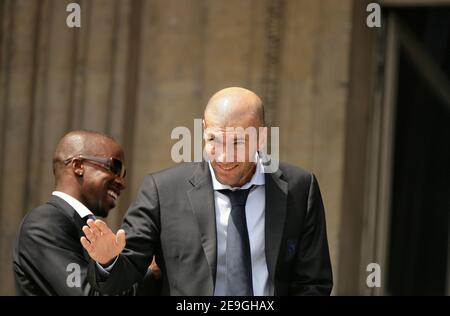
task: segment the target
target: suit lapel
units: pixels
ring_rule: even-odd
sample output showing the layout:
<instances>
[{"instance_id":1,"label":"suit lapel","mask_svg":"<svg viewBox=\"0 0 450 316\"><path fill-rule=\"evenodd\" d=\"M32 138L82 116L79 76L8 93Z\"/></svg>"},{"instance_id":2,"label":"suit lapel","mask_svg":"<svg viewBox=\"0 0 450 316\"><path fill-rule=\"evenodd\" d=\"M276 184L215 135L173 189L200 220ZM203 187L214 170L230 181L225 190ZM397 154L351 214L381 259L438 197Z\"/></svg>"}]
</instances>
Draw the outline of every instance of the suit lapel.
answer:
<instances>
[{"instance_id":1,"label":"suit lapel","mask_svg":"<svg viewBox=\"0 0 450 316\"><path fill-rule=\"evenodd\" d=\"M58 208L62 210L71 218L74 223L74 224L80 231L80 238L83 234L84 235L81 229L85 224L85 222L73 208L65 201L61 198L57 196L52 196L49 201L48 203L53 205Z\"/></svg>"},{"instance_id":2,"label":"suit lapel","mask_svg":"<svg viewBox=\"0 0 450 316\"><path fill-rule=\"evenodd\" d=\"M287 182L281 179L282 172L279 170L274 173L266 173L265 178L266 182L265 187L266 204L265 211L265 249L269 275L272 281L275 279L276 265L279 254L279 251L284 229L287 209L287 202L288 186Z\"/></svg>"},{"instance_id":3,"label":"suit lapel","mask_svg":"<svg viewBox=\"0 0 450 316\"><path fill-rule=\"evenodd\" d=\"M83 235L84 237L84 231L83 233L82 228L84 225L88 225L86 223L86 218L81 218L77 212L74 212L73 218L75 226L77 227L78 237L79 240ZM81 248L82 249L84 258L88 261L92 260L91 259L88 253L84 247L82 245ZM81 246L81 241L80 244Z\"/></svg>"},{"instance_id":4,"label":"suit lapel","mask_svg":"<svg viewBox=\"0 0 450 316\"><path fill-rule=\"evenodd\" d=\"M214 194L212 182L207 163L203 161L199 166L192 177L189 182L194 186L187 192L192 209L198 223L198 227L201 234L201 241L211 272L213 282L215 282L217 253L217 241L215 215L215 211Z\"/></svg>"},{"instance_id":5,"label":"suit lapel","mask_svg":"<svg viewBox=\"0 0 450 316\"><path fill-rule=\"evenodd\" d=\"M57 196L52 195L48 203L64 211L72 220L74 224L77 229L78 235L78 239L85 235L84 234L82 230L82 226L86 225L85 219L81 218L77 212L65 201L61 198ZM80 243L81 248L83 251L83 255L88 262L90 258L90 257L86 250L81 245L81 241Z\"/></svg>"}]
</instances>

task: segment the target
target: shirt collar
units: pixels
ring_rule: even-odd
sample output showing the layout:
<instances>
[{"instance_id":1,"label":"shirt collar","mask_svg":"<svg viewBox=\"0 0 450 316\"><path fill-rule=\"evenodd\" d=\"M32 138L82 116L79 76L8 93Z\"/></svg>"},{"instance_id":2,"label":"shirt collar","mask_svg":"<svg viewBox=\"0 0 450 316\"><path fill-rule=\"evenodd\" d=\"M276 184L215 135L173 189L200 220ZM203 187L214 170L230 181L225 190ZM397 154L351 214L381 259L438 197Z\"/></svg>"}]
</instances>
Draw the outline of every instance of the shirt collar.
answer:
<instances>
[{"instance_id":1,"label":"shirt collar","mask_svg":"<svg viewBox=\"0 0 450 316\"><path fill-rule=\"evenodd\" d=\"M79 215L82 219L83 218L89 215L93 215L93 214L86 206L76 199L68 194L60 191L55 191L51 194L59 197L69 204Z\"/></svg>"},{"instance_id":2,"label":"shirt collar","mask_svg":"<svg viewBox=\"0 0 450 316\"><path fill-rule=\"evenodd\" d=\"M256 168L255 172L249 182L248 182L241 187L239 189L247 189L251 187L253 185L257 186L260 185L265 185L265 179L264 170L261 159L260 158L257 151L256 151L255 156L256 164ZM211 165L210 161L208 161L208 165L210 170L213 184L213 189L215 190L230 189L237 189L239 188L232 188L231 186L223 184L218 181L216 177L213 169Z\"/></svg>"}]
</instances>

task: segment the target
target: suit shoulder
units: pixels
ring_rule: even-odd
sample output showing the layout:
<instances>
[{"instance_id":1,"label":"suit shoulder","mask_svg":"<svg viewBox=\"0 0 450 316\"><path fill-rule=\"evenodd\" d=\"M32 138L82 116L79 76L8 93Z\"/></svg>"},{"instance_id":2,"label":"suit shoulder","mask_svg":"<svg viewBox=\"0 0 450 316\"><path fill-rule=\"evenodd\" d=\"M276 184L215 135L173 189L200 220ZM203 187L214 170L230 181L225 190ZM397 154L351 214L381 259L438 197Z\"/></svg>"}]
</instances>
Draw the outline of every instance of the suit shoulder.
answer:
<instances>
[{"instance_id":1,"label":"suit shoulder","mask_svg":"<svg viewBox=\"0 0 450 316\"><path fill-rule=\"evenodd\" d=\"M301 167L296 166L285 162L280 162L279 168L282 172L283 173L283 177L289 181L287 182L294 181L306 182L310 183L312 181L313 173Z\"/></svg>"},{"instance_id":2,"label":"suit shoulder","mask_svg":"<svg viewBox=\"0 0 450 316\"><path fill-rule=\"evenodd\" d=\"M167 181L171 182L175 180L177 182L190 179L194 173L203 163L197 162L193 162L191 163L183 163L176 166L159 171L150 174L146 177L151 177L157 182L167 182Z\"/></svg>"},{"instance_id":3,"label":"suit shoulder","mask_svg":"<svg viewBox=\"0 0 450 316\"><path fill-rule=\"evenodd\" d=\"M47 224L48 221L52 222L57 221L64 221L69 219L63 212L59 210L57 206L49 203L44 204L39 206L35 208L28 212L24 218L23 222L25 223L42 222Z\"/></svg>"},{"instance_id":4,"label":"suit shoulder","mask_svg":"<svg viewBox=\"0 0 450 316\"><path fill-rule=\"evenodd\" d=\"M19 228L19 238L39 234L44 232L53 235L60 233L67 233L68 226L72 226L71 220L65 213L60 210L56 206L49 203L46 203L35 208L28 212L24 218Z\"/></svg>"}]
</instances>

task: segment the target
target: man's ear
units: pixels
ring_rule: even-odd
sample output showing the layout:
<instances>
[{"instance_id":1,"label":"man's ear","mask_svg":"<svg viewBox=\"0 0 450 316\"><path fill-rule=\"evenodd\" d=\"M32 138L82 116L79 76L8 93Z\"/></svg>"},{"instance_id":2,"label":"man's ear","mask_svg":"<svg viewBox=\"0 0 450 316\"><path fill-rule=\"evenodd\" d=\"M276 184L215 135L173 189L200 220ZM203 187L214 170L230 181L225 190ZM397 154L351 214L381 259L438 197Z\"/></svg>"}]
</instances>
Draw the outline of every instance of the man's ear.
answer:
<instances>
[{"instance_id":1,"label":"man's ear","mask_svg":"<svg viewBox=\"0 0 450 316\"><path fill-rule=\"evenodd\" d=\"M266 146L267 144L267 134L268 130L267 127L259 127L258 134L258 151L262 151Z\"/></svg>"},{"instance_id":2,"label":"man's ear","mask_svg":"<svg viewBox=\"0 0 450 316\"><path fill-rule=\"evenodd\" d=\"M82 161L83 160L77 159L73 159L72 162L72 168L74 173L78 176L83 176L84 172L84 167Z\"/></svg>"}]
</instances>

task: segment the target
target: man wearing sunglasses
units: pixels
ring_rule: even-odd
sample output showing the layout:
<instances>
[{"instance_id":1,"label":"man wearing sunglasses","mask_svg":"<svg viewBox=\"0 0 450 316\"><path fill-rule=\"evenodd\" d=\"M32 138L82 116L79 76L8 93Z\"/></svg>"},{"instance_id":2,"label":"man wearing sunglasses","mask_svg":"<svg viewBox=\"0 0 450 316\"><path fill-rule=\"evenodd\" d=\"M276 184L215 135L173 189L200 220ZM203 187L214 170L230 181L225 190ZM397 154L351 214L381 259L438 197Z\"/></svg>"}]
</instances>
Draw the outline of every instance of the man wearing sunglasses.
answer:
<instances>
[{"instance_id":1,"label":"man wearing sunglasses","mask_svg":"<svg viewBox=\"0 0 450 316\"><path fill-rule=\"evenodd\" d=\"M53 159L53 170L55 178L55 190L47 203L32 210L26 215L19 229L14 249L13 262L17 294L22 295L97 295L88 282L86 278L89 256L80 244L79 239L83 235L82 228L88 218L106 217L111 209L115 207L121 191L126 188L124 158L124 153L120 145L109 137L96 132L86 131L72 131L65 135L58 144Z\"/></svg>"}]
</instances>

